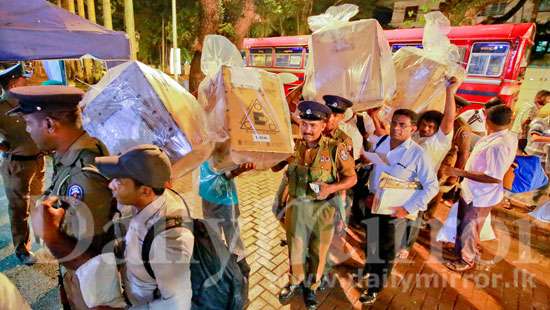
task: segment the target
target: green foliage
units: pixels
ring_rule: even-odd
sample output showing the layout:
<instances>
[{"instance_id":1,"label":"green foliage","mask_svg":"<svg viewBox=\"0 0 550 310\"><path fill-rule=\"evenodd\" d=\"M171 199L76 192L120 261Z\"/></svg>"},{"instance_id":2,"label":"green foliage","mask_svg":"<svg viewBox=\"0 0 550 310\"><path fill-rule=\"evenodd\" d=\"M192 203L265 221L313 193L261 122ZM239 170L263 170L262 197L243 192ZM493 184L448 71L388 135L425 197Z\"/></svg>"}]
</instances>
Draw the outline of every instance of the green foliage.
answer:
<instances>
[{"instance_id":1,"label":"green foliage","mask_svg":"<svg viewBox=\"0 0 550 310\"><path fill-rule=\"evenodd\" d=\"M307 34L310 32L307 22L307 18L312 15L317 15L325 12L331 6L346 3L358 5L360 11L352 20L371 18L373 17L373 12L376 6L376 1L352 0L347 1L307 0L257 0L257 13L260 17L260 21L253 25L250 32L250 37L285 36Z\"/></svg>"}]
</instances>

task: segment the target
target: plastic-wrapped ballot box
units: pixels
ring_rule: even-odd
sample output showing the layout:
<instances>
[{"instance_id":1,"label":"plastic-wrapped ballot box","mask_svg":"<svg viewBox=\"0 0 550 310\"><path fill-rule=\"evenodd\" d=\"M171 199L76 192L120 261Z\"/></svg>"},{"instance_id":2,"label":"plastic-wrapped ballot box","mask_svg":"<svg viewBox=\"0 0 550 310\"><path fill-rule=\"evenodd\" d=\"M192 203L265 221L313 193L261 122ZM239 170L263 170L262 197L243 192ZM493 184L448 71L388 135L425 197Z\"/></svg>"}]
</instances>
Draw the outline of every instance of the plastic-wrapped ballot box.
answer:
<instances>
[{"instance_id":1,"label":"plastic-wrapped ballot box","mask_svg":"<svg viewBox=\"0 0 550 310\"><path fill-rule=\"evenodd\" d=\"M443 63L426 56L421 50L413 47L404 47L397 51L393 58L396 71L401 73L396 76L398 86L391 105L397 108L404 107L420 112L427 110L436 110L443 111L445 96L445 77L447 70L447 66Z\"/></svg>"},{"instance_id":2,"label":"plastic-wrapped ballot box","mask_svg":"<svg viewBox=\"0 0 550 310\"><path fill-rule=\"evenodd\" d=\"M354 103L352 110L359 111L382 105L383 101L391 98L395 90L395 72L392 60L391 50L382 28L375 19L368 19L353 21L347 21L359 11L356 5L345 4L340 6L330 7L327 12L317 16L312 16L308 20L312 33L309 46L310 50L308 65L306 69L306 80L303 93L305 99L323 102L322 97L327 94L341 96L350 100Z\"/></svg>"},{"instance_id":3,"label":"plastic-wrapped ballot box","mask_svg":"<svg viewBox=\"0 0 550 310\"><path fill-rule=\"evenodd\" d=\"M84 127L89 134L101 140L107 147L111 154L119 154L130 148L140 144L154 144L162 148L168 155L172 163L173 176L177 178L191 171L208 158L212 151L213 145L208 136L208 131L206 127L206 116L202 108L194 97L175 81L165 74L136 61L130 61L115 67L108 71L104 78L87 92L82 102Z\"/></svg>"}]
</instances>

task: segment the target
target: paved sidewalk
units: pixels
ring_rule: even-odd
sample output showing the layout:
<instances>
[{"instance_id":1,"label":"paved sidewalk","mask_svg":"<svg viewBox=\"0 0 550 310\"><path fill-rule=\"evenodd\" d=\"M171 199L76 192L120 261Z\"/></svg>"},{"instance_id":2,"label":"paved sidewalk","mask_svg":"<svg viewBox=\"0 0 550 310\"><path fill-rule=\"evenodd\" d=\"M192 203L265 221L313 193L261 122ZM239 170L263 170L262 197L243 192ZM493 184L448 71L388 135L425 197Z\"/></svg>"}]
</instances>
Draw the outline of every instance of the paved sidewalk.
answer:
<instances>
[{"instance_id":1,"label":"paved sidewalk","mask_svg":"<svg viewBox=\"0 0 550 310\"><path fill-rule=\"evenodd\" d=\"M530 248L525 237L521 242L502 231L506 227L495 217L493 222L498 240L483 242L483 258L489 260L499 253L504 253L496 263L482 266L475 271L464 274L452 273L440 264L440 250L436 248L428 249L429 240L436 237L426 234L421 235L408 260L399 263L394 270L389 287L383 291L373 309L550 309L550 249ZM251 266L250 289L249 296L251 301L248 309L304 309L300 297L293 300L290 305L281 306L277 298L278 290L286 284L288 267L287 248L279 245L285 234L271 212L273 197L278 187L281 175L266 171L249 173L237 178L240 201L242 234L248 255L247 260ZM7 215L6 199L2 192L0 199L0 271L5 273L19 288L35 309L59 309L56 284L56 266L51 264L28 267L19 265L13 253ZM322 303L320 309L361 309L358 299L360 291L355 286L352 274L357 271L338 266L335 270L337 278L334 288L318 297ZM38 250L39 255L46 255L45 250Z\"/></svg>"}]
</instances>

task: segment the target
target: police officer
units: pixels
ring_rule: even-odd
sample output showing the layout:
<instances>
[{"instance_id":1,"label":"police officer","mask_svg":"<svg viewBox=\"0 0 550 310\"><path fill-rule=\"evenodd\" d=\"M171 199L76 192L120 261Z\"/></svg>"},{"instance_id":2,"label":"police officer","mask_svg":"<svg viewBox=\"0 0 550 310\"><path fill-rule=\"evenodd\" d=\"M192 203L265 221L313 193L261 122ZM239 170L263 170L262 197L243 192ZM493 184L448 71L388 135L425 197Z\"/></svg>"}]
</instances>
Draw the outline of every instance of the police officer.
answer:
<instances>
[{"instance_id":1,"label":"police officer","mask_svg":"<svg viewBox=\"0 0 550 310\"><path fill-rule=\"evenodd\" d=\"M30 250L30 237L28 221L31 202L31 197L40 195L43 191L44 173L44 156L39 152L38 148L25 129L25 121L20 117L10 117L5 114L16 105L15 101L8 98L8 91L12 88L18 86L24 86L26 82L21 64L17 64L0 73L0 83L2 87L2 99L0 99L0 135L4 138L0 143L0 150L4 159L1 168L1 173L8 202L8 208L11 227L12 238L17 258L26 265L33 265L36 261L34 255Z\"/></svg>"},{"instance_id":2,"label":"police officer","mask_svg":"<svg viewBox=\"0 0 550 310\"><path fill-rule=\"evenodd\" d=\"M303 101L298 106L301 120L300 124L301 138L296 141L294 155L286 161L289 166L287 170L289 199L285 218L287 230L291 267L289 284L280 292L279 299L283 304L288 301L301 290L308 309L316 309L317 303L314 290L324 272L328 251L334 232L335 200L340 200L339 193L353 186L356 181L354 162L346 146L332 139L322 135L331 111L325 105L312 101ZM306 267L305 263L308 256L311 263ZM277 167L281 169L286 165L281 164Z\"/></svg>"},{"instance_id":3,"label":"police officer","mask_svg":"<svg viewBox=\"0 0 550 310\"><path fill-rule=\"evenodd\" d=\"M19 105L10 111L9 114L22 114L26 122L27 131L42 151L54 153L53 172L51 184L44 194L42 200L31 212L33 229L42 238L52 254L57 258L61 265L62 302L74 309L87 309L82 297L75 271L89 259L99 254L106 243L112 240L112 231L105 232L105 228L112 218L112 194L108 187L108 182L93 166L95 157L108 155L106 148L101 142L87 134L82 127L80 110L78 104L84 93L77 88L64 86L28 86L14 88L10 91L12 96L19 100Z\"/></svg>"},{"instance_id":4,"label":"police officer","mask_svg":"<svg viewBox=\"0 0 550 310\"><path fill-rule=\"evenodd\" d=\"M344 131L339 128L339 124L344 120L344 116L347 109L352 107L352 102L342 97L333 95L324 95L323 99L325 103L330 109L332 113L330 114L324 134L336 140L341 143L344 143L350 154L353 154L353 141Z\"/></svg>"}]
</instances>

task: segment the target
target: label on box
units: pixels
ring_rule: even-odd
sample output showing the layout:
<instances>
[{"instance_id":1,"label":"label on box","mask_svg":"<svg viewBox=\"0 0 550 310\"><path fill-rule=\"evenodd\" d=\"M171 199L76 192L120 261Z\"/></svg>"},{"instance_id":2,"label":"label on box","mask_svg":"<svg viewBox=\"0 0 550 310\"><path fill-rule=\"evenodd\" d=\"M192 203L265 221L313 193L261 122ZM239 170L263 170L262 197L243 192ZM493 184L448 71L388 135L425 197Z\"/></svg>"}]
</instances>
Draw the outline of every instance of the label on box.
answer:
<instances>
[{"instance_id":1,"label":"label on box","mask_svg":"<svg viewBox=\"0 0 550 310\"><path fill-rule=\"evenodd\" d=\"M265 142L269 143L271 140L269 135L261 134L253 134L252 133L253 141L258 142Z\"/></svg>"}]
</instances>

